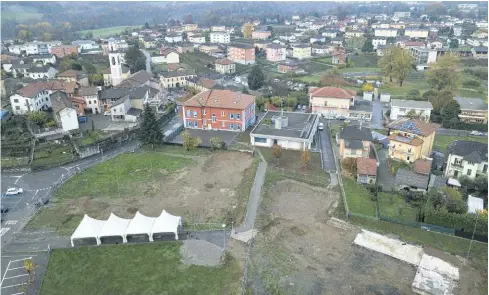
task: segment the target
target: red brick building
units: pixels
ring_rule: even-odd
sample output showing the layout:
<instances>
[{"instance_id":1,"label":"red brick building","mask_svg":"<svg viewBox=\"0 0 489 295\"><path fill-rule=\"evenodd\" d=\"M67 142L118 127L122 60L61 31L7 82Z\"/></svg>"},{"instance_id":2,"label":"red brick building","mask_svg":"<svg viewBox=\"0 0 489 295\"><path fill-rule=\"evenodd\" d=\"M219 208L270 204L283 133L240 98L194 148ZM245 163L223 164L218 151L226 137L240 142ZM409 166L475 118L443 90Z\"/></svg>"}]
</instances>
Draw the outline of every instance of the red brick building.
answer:
<instances>
[{"instance_id":1,"label":"red brick building","mask_svg":"<svg viewBox=\"0 0 489 295\"><path fill-rule=\"evenodd\" d=\"M240 93L229 90L208 90L200 93L180 104L181 114L186 128L237 131L237 132L244 131L255 122L255 96Z\"/></svg>"},{"instance_id":2,"label":"red brick building","mask_svg":"<svg viewBox=\"0 0 489 295\"><path fill-rule=\"evenodd\" d=\"M51 47L50 52L50 53L54 55L58 58L62 58L65 56L72 54L78 55L78 48L77 46L67 45L63 45L59 46L55 46Z\"/></svg>"},{"instance_id":3,"label":"red brick building","mask_svg":"<svg viewBox=\"0 0 489 295\"><path fill-rule=\"evenodd\" d=\"M232 44L227 47L227 51L228 59L240 64L254 64L255 62L255 48L250 44Z\"/></svg>"}]
</instances>

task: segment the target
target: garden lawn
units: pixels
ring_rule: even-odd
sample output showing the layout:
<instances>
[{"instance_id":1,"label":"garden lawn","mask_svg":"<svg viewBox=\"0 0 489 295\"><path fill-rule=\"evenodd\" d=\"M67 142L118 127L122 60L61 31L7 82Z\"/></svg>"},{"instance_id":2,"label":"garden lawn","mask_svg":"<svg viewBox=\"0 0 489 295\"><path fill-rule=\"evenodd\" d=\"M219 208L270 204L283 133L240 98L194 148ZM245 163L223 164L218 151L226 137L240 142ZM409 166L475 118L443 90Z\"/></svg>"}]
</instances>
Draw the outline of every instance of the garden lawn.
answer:
<instances>
[{"instance_id":1,"label":"garden lawn","mask_svg":"<svg viewBox=\"0 0 489 295\"><path fill-rule=\"evenodd\" d=\"M362 185L357 183L353 180L344 176L343 179L344 189L348 206L350 212L364 215L376 218L376 203L371 199L372 195L368 189Z\"/></svg>"},{"instance_id":2,"label":"garden lawn","mask_svg":"<svg viewBox=\"0 0 489 295\"><path fill-rule=\"evenodd\" d=\"M83 35L86 34L90 32L92 33L94 38L108 37L114 35L121 33L127 29L131 30L132 29L137 28L141 28L141 26L113 26L115 27L101 28L102 29L85 30L79 31L77 32Z\"/></svg>"},{"instance_id":3,"label":"garden lawn","mask_svg":"<svg viewBox=\"0 0 489 295\"><path fill-rule=\"evenodd\" d=\"M304 165L301 157L302 153L299 151L291 150L287 150L283 149L283 153L280 159L277 160L273 154L274 148L259 148L262 154L270 167L282 170L283 168L285 172L296 172L310 175L319 176L323 176L328 177L327 173L322 169L321 162L321 158L320 153L310 152L310 160L308 164L308 169L303 169Z\"/></svg>"},{"instance_id":4,"label":"garden lawn","mask_svg":"<svg viewBox=\"0 0 489 295\"><path fill-rule=\"evenodd\" d=\"M481 142L486 143L488 143L488 138L483 136L460 136L440 135L436 135L435 138L434 142L433 149L438 151L441 152L446 153L448 148L448 145L453 142L457 140L468 140Z\"/></svg>"},{"instance_id":5,"label":"garden lawn","mask_svg":"<svg viewBox=\"0 0 489 295\"><path fill-rule=\"evenodd\" d=\"M353 67L351 68L347 68L339 69L337 70L341 73L346 73L365 72L381 72L381 69L376 67Z\"/></svg>"},{"instance_id":6,"label":"garden lawn","mask_svg":"<svg viewBox=\"0 0 489 295\"><path fill-rule=\"evenodd\" d=\"M78 140L78 143L83 146L92 144L93 143L104 138L105 136L103 131L99 130L94 130L96 131L90 131L87 136L82 137L84 138Z\"/></svg>"},{"instance_id":7,"label":"garden lawn","mask_svg":"<svg viewBox=\"0 0 489 295\"><path fill-rule=\"evenodd\" d=\"M296 79L303 82L308 83L315 82L313 83L320 82L321 82L321 76L315 75L309 75L307 76L303 76L296 78L294 79Z\"/></svg>"},{"instance_id":8,"label":"garden lawn","mask_svg":"<svg viewBox=\"0 0 489 295\"><path fill-rule=\"evenodd\" d=\"M83 247L68 249L55 249L50 258L40 294L52 295L105 294L199 294L209 295L235 294L240 286L240 280L242 273L238 262L228 254L223 265L216 267L207 267L182 264L180 257L180 242L155 243L126 245L114 245L98 247Z\"/></svg>"},{"instance_id":9,"label":"garden lawn","mask_svg":"<svg viewBox=\"0 0 489 295\"><path fill-rule=\"evenodd\" d=\"M332 64L332 57L322 57L324 58L319 58L312 60L315 61L329 64Z\"/></svg>"},{"instance_id":10,"label":"garden lawn","mask_svg":"<svg viewBox=\"0 0 489 295\"><path fill-rule=\"evenodd\" d=\"M416 222L416 218L418 210L407 204L402 196L397 194L380 192L378 195L379 215L410 222Z\"/></svg>"},{"instance_id":11,"label":"garden lawn","mask_svg":"<svg viewBox=\"0 0 489 295\"><path fill-rule=\"evenodd\" d=\"M381 58L376 55L357 55L359 56L351 55L353 56L349 56L349 59L353 61L356 67L376 68L378 63L378 60Z\"/></svg>"},{"instance_id":12,"label":"garden lawn","mask_svg":"<svg viewBox=\"0 0 489 295\"><path fill-rule=\"evenodd\" d=\"M52 165L60 165L67 162L71 161L73 158L72 147L69 145L65 145L67 146L61 145L41 144L35 147L34 155L32 163L33 166Z\"/></svg>"}]
</instances>

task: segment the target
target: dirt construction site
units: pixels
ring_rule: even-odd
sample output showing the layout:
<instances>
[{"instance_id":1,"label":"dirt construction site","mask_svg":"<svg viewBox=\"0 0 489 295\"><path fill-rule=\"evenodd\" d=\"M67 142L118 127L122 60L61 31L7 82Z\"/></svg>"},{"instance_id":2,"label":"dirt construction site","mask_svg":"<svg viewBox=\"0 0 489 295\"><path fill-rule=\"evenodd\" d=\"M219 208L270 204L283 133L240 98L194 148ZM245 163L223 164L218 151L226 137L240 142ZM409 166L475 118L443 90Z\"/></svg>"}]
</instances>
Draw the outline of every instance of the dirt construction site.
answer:
<instances>
[{"instance_id":1,"label":"dirt construction site","mask_svg":"<svg viewBox=\"0 0 489 295\"><path fill-rule=\"evenodd\" d=\"M340 199L337 190L329 188L320 188L289 180L278 182L269 189L262 204L260 222L262 226L251 251L250 275L248 283L254 294L349 294L380 294L384 295L407 294L414 294L411 289L411 284L416 271L414 267L398 260L351 244L359 230L351 225L328 221L332 206Z\"/></svg>"}]
</instances>

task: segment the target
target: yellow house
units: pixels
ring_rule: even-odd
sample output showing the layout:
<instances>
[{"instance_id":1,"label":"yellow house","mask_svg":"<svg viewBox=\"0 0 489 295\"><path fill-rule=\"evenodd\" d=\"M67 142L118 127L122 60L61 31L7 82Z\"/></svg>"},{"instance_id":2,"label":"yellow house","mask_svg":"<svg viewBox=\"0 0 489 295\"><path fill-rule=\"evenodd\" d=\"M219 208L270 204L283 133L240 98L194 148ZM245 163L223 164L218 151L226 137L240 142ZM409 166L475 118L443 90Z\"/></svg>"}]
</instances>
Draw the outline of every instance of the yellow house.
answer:
<instances>
[{"instance_id":1,"label":"yellow house","mask_svg":"<svg viewBox=\"0 0 489 295\"><path fill-rule=\"evenodd\" d=\"M338 134L339 140L339 151L341 159L348 158L375 158L374 152L371 148L373 139L371 129L360 125L351 125L343 128L343 130Z\"/></svg>"},{"instance_id":2,"label":"yellow house","mask_svg":"<svg viewBox=\"0 0 489 295\"><path fill-rule=\"evenodd\" d=\"M307 44L301 44L293 47L293 57L299 59L311 58L311 46Z\"/></svg>"},{"instance_id":3,"label":"yellow house","mask_svg":"<svg viewBox=\"0 0 489 295\"><path fill-rule=\"evenodd\" d=\"M402 118L393 122L388 126L390 135L389 138L390 141L389 146L389 157L395 159L410 163L411 163L423 157L429 157L433 146L436 130L440 125L418 120L414 120L406 118Z\"/></svg>"},{"instance_id":4,"label":"yellow house","mask_svg":"<svg viewBox=\"0 0 489 295\"><path fill-rule=\"evenodd\" d=\"M191 31L197 30L198 26L197 24L185 24L184 29L186 32Z\"/></svg>"},{"instance_id":5,"label":"yellow house","mask_svg":"<svg viewBox=\"0 0 489 295\"><path fill-rule=\"evenodd\" d=\"M346 38L361 37L364 35L364 32L356 30L351 30L353 31L347 31L345 32L345 36Z\"/></svg>"}]
</instances>

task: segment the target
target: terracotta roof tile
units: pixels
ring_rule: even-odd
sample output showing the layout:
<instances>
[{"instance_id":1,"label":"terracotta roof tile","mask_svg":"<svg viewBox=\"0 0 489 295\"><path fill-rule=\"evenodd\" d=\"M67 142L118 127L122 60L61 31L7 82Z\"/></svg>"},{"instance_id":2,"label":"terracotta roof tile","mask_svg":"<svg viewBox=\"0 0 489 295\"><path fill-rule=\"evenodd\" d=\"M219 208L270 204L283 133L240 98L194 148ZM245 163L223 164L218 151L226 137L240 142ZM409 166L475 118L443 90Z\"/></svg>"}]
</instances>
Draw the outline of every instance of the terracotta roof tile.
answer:
<instances>
[{"instance_id":1,"label":"terracotta roof tile","mask_svg":"<svg viewBox=\"0 0 489 295\"><path fill-rule=\"evenodd\" d=\"M225 59L219 59L215 61L216 64L225 65L229 65L234 64L234 62L228 59L224 58Z\"/></svg>"},{"instance_id":2,"label":"terracotta roof tile","mask_svg":"<svg viewBox=\"0 0 489 295\"><path fill-rule=\"evenodd\" d=\"M39 82L32 82L28 84L24 87L18 91L19 95L32 98L37 96L41 91L46 90L66 90L66 82L59 80L53 80L55 81Z\"/></svg>"},{"instance_id":3,"label":"terracotta roof tile","mask_svg":"<svg viewBox=\"0 0 489 295\"><path fill-rule=\"evenodd\" d=\"M350 99L354 96L355 96L357 92L353 90L344 89L335 87L323 87L313 91L311 95L314 96L320 97L337 98Z\"/></svg>"},{"instance_id":4,"label":"terracotta roof tile","mask_svg":"<svg viewBox=\"0 0 489 295\"><path fill-rule=\"evenodd\" d=\"M375 159L363 158L357 158L357 170L358 174L363 175L376 175L377 169L377 164Z\"/></svg>"},{"instance_id":5,"label":"terracotta roof tile","mask_svg":"<svg viewBox=\"0 0 489 295\"><path fill-rule=\"evenodd\" d=\"M244 109L248 106L255 101L255 96L240 93L227 90L210 90L199 93L188 100L182 103L183 106L190 106L197 107L206 106L219 108L240 109Z\"/></svg>"},{"instance_id":6,"label":"terracotta roof tile","mask_svg":"<svg viewBox=\"0 0 489 295\"><path fill-rule=\"evenodd\" d=\"M431 171L432 163L432 161L431 160L423 159L419 159L414 162L414 171L421 174L429 175Z\"/></svg>"}]
</instances>

